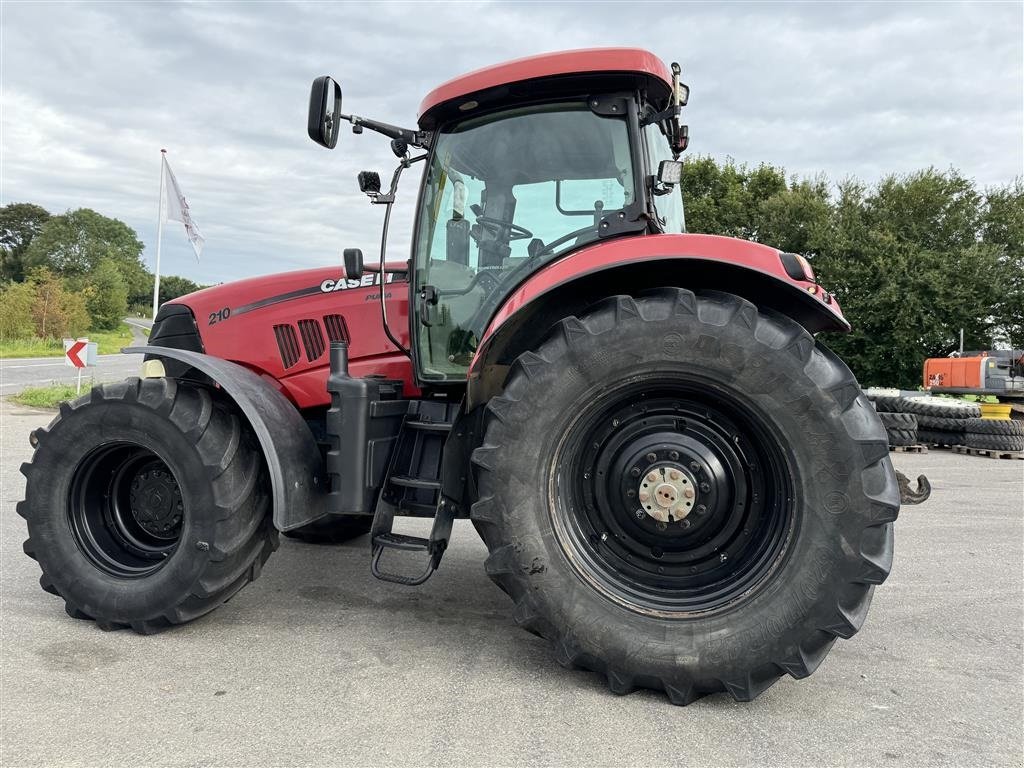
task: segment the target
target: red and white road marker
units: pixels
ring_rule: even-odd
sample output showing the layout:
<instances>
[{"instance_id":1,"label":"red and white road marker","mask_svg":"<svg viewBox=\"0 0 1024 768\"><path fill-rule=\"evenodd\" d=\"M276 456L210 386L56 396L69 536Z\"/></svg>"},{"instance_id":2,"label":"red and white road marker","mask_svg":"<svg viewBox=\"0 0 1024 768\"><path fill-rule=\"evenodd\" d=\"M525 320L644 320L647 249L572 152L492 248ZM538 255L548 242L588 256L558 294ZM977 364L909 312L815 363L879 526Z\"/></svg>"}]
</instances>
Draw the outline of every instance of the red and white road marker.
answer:
<instances>
[{"instance_id":1,"label":"red and white road marker","mask_svg":"<svg viewBox=\"0 0 1024 768\"><path fill-rule=\"evenodd\" d=\"M88 366L95 366L97 359L97 343L89 342L87 338L78 339L63 339L66 365L78 369L76 394L81 394L82 370Z\"/></svg>"}]
</instances>

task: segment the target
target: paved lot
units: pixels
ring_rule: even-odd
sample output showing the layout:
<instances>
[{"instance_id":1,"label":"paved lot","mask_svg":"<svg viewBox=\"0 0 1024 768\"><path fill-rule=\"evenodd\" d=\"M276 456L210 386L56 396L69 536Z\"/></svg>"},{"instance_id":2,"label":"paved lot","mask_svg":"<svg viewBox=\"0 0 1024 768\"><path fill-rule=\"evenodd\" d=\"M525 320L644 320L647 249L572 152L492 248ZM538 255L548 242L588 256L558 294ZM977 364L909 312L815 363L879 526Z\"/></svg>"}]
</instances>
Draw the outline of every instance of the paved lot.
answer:
<instances>
[{"instance_id":1,"label":"paved lot","mask_svg":"<svg viewBox=\"0 0 1024 768\"><path fill-rule=\"evenodd\" d=\"M1022 758L1022 519L1024 515L1024 462L962 457L943 452L895 456L896 465L912 476L924 471L934 479L934 500L905 510L897 526L897 561L889 582L879 589L865 629L851 641L840 641L816 675L800 683L786 678L749 706L716 695L680 710L655 693L610 696L597 676L560 669L543 642L513 627L507 600L482 573L483 548L469 525L460 524L441 570L419 590L384 584L369 576L367 542L326 549L285 540L258 580L227 605L192 625L152 637L106 632L66 617L58 600L37 589L37 565L22 555L23 523L13 509L24 488L18 465L29 456L27 433L49 417L1 406L0 511L1 765L697 765L1021 765Z\"/></svg>"}]
</instances>

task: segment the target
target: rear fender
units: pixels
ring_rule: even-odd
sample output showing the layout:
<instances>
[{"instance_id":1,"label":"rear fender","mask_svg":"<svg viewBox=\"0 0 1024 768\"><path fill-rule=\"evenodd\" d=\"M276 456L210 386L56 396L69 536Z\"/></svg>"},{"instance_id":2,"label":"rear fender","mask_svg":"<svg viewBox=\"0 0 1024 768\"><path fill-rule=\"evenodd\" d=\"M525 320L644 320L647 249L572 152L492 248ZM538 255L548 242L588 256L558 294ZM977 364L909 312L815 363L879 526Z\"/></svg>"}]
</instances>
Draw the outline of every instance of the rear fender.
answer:
<instances>
[{"instance_id":1,"label":"rear fender","mask_svg":"<svg viewBox=\"0 0 1024 768\"><path fill-rule=\"evenodd\" d=\"M257 436L269 473L272 487L273 523L278 530L288 531L313 521L326 513L326 483L321 455L310 429L295 406L275 388L250 370L235 363L193 351L148 345L150 346L125 348L123 352L179 361L203 373L222 388L238 407Z\"/></svg>"},{"instance_id":2,"label":"rear fender","mask_svg":"<svg viewBox=\"0 0 1024 768\"><path fill-rule=\"evenodd\" d=\"M739 295L765 310L779 312L794 319L812 333L823 331L847 332L850 328L833 296L816 283L788 274L777 249L739 239L695 234L621 238L584 248L535 272L507 297L493 316L479 344L469 372L467 407L472 409L500 391L509 365L523 352L536 345L550 326L569 315L580 313L603 298L619 294L635 294L659 287L678 287L696 291L720 291Z\"/></svg>"}]
</instances>

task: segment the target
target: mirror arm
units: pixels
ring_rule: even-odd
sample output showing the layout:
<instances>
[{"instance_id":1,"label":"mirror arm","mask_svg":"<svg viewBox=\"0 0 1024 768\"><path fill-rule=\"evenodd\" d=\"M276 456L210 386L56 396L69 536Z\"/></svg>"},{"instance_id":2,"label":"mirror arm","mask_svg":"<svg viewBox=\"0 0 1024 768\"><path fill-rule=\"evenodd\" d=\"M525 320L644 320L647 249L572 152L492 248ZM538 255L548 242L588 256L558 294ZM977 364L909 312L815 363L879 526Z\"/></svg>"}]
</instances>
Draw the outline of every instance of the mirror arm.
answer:
<instances>
[{"instance_id":1,"label":"mirror arm","mask_svg":"<svg viewBox=\"0 0 1024 768\"><path fill-rule=\"evenodd\" d=\"M367 128L392 139L402 141L411 146L424 149L429 147L431 133L427 131L416 131L405 129L385 123L354 115L339 114L337 118L350 122L354 132L361 132L361 128Z\"/></svg>"},{"instance_id":2,"label":"mirror arm","mask_svg":"<svg viewBox=\"0 0 1024 768\"><path fill-rule=\"evenodd\" d=\"M394 202L398 184L402 171L415 163L425 159L427 155L423 154L413 158L403 157L395 170L387 193L369 193L371 204L384 204L389 205Z\"/></svg>"},{"instance_id":3,"label":"mirror arm","mask_svg":"<svg viewBox=\"0 0 1024 768\"><path fill-rule=\"evenodd\" d=\"M394 171L390 188L386 195L374 195L370 202L377 203L382 203L386 205L381 237L379 262L375 268L364 265L364 271L380 272L381 276L380 281L379 303L384 333L388 338L403 355L412 358L411 353L392 332L388 321L386 303L386 246L391 212L397 187L402 171L414 163L425 159L428 154L423 154L414 158L403 157Z\"/></svg>"}]
</instances>

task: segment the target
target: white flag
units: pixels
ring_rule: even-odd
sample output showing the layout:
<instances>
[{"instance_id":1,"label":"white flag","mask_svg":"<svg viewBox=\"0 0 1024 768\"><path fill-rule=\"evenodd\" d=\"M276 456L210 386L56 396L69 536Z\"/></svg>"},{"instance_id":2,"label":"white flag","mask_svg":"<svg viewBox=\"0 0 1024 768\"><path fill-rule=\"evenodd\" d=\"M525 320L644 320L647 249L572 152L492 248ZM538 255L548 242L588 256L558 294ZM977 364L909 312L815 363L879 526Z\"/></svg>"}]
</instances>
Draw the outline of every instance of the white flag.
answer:
<instances>
[{"instance_id":1,"label":"white flag","mask_svg":"<svg viewBox=\"0 0 1024 768\"><path fill-rule=\"evenodd\" d=\"M191 215L189 206L168 163L165 154L163 158L165 174L165 189L163 215L164 220L172 220L180 222L184 225L187 237L193 248L197 260L199 259L205 240L198 230L196 223Z\"/></svg>"}]
</instances>

